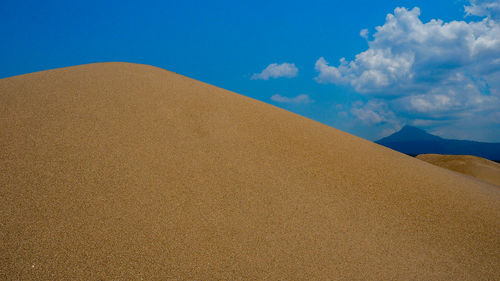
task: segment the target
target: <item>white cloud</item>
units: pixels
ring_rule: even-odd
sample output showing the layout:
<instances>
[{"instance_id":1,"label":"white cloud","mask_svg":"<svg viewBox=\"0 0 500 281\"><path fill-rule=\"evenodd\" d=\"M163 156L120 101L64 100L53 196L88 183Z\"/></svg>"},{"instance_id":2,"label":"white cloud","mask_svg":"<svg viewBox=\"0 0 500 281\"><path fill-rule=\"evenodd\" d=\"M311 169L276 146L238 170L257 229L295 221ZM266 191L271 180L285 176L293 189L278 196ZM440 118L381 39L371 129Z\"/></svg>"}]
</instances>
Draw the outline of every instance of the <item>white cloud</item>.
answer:
<instances>
[{"instance_id":1,"label":"white cloud","mask_svg":"<svg viewBox=\"0 0 500 281\"><path fill-rule=\"evenodd\" d=\"M327 83L329 82L338 84L342 82L342 75L339 70L338 68L333 67L329 67L327 62L326 61L322 56L321 58L319 58L315 64L315 70L319 72L319 74L315 79L317 82L322 83ZM343 58L340 62L344 62Z\"/></svg>"},{"instance_id":2,"label":"white cloud","mask_svg":"<svg viewBox=\"0 0 500 281\"><path fill-rule=\"evenodd\" d=\"M394 114L388 107L386 103L382 101L372 100L366 103L356 102L351 109L350 113L354 115L358 119L364 123L368 125L372 125L381 123L394 122L397 120Z\"/></svg>"},{"instance_id":3,"label":"white cloud","mask_svg":"<svg viewBox=\"0 0 500 281\"><path fill-rule=\"evenodd\" d=\"M368 35L369 33L368 29L362 29L360 32L360 36L366 39L368 39Z\"/></svg>"},{"instance_id":4,"label":"white cloud","mask_svg":"<svg viewBox=\"0 0 500 281\"><path fill-rule=\"evenodd\" d=\"M404 8L396 8L394 14L387 14L385 25L376 27L377 32L373 35L374 40L368 42L370 47L365 51L356 55L354 61L348 61L342 58L339 66L329 66L324 58L318 58L315 68L320 73L316 78L317 82L325 83L346 84L351 86L360 93L384 95L406 95L424 92L455 76L460 75L472 80L467 74L471 73L488 79L488 75L497 74L500 70L500 27L499 23L491 19L486 18L478 22L453 21L448 23L438 20L432 20L427 23L422 23L419 18L420 12L419 8L408 10Z\"/></svg>"},{"instance_id":5,"label":"white cloud","mask_svg":"<svg viewBox=\"0 0 500 281\"><path fill-rule=\"evenodd\" d=\"M478 16L486 16L494 18L498 18L500 14L500 1L498 0L471 0L469 6L464 6L466 13L469 17L471 15Z\"/></svg>"},{"instance_id":6,"label":"white cloud","mask_svg":"<svg viewBox=\"0 0 500 281\"><path fill-rule=\"evenodd\" d=\"M454 105L452 100L449 96L445 95L433 95L429 96L421 95L419 96L412 96L409 100L410 107L420 112L424 112L441 111L444 109L450 108Z\"/></svg>"},{"instance_id":7,"label":"white cloud","mask_svg":"<svg viewBox=\"0 0 500 281\"><path fill-rule=\"evenodd\" d=\"M316 61L315 68L318 74L315 80L320 83L331 83L350 86L359 93L376 98L376 103L372 104L368 103L362 107L354 106L350 112L358 118L372 123L383 122L389 118L402 116L409 121L413 119L429 119L474 118L478 116L496 116L489 113L499 111L500 105L500 23L497 19L500 11L500 0L474 0L465 9L468 15L484 16L475 22L456 21L444 22L438 19L423 23L419 18L421 10L417 7L410 10L403 8L396 8L393 14L388 14L384 24L375 28L376 32L372 36L372 40L368 40L368 49L356 55L352 61L342 58L337 66L331 66L322 56ZM360 36L368 38L368 31L362 30ZM381 101L387 106L382 112L381 108ZM384 113L393 112L392 116Z\"/></svg>"},{"instance_id":8,"label":"white cloud","mask_svg":"<svg viewBox=\"0 0 500 281\"><path fill-rule=\"evenodd\" d=\"M450 121L445 120L441 120L423 119L416 119L410 122L410 124L414 126L420 127L424 127L440 125L446 124L446 123Z\"/></svg>"},{"instance_id":9,"label":"white cloud","mask_svg":"<svg viewBox=\"0 0 500 281\"><path fill-rule=\"evenodd\" d=\"M424 93L405 96L389 101L393 106L401 109L415 116L441 118L448 116L457 117L464 117L471 116L475 113L480 112L485 112L497 109L500 104L500 97L493 95L483 95L477 85L470 83L469 79L462 77L461 81L459 76L456 81L443 81L443 84L431 89Z\"/></svg>"},{"instance_id":10,"label":"white cloud","mask_svg":"<svg viewBox=\"0 0 500 281\"><path fill-rule=\"evenodd\" d=\"M272 100L279 103L298 104L306 104L314 102L312 101L308 95L304 94L299 95L295 97L291 98L279 95L280 94L276 94L272 96L271 99Z\"/></svg>"},{"instance_id":11,"label":"white cloud","mask_svg":"<svg viewBox=\"0 0 500 281\"><path fill-rule=\"evenodd\" d=\"M256 73L252 75L251 79L258 79L267 80L270 78L275 78L284 77L289 78L296 77L298 74L298 68L292 63L284 63L280 64L276 63L273 63L268 66L260 73Z\"/></svg>"}]
</instances>

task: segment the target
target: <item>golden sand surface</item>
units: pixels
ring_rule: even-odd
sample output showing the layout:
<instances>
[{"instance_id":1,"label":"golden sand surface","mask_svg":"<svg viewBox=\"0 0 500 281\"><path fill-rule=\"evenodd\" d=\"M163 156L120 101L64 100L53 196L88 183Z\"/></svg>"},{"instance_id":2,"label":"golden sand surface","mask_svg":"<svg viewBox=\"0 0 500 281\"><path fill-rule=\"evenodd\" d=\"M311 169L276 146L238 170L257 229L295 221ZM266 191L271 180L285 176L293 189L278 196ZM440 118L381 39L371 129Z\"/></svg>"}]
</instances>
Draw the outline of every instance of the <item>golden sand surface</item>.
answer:
<instances>
[{"instance_id":1,"label":"golden sand surface","mask_svg":"<svg viewBox=\"0 0 500 281\"><path fill-rule=\"evenodd\" d=\"M415 157L419 159L441 167L461 173L466 175L471 176L486 182L500 186L500 164L481 157L466 155L451 155L429 154L422 154Z\"/></svg>"},{"instance_id":2,"label":"golden sand surface","mask_svg":"<svg viewBox=\"0 0 500 281\"><path fill-rule=\"evenodd\" d=\"M500 280L500 188L438 167L270 105L152 66L123 63L100 63L39 72L0 80L0 280Z\"/></svg>"}]
</instances>

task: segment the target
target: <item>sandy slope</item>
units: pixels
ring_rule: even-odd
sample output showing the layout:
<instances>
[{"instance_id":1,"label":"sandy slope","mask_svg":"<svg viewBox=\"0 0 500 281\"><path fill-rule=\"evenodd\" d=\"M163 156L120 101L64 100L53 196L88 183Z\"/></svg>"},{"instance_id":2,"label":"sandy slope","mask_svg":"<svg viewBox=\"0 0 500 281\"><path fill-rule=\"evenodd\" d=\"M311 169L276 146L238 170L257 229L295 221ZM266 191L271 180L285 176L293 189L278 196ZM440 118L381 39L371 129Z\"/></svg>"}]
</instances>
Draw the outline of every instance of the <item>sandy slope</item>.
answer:
<instances>
[{"instance_id":1,"label":"sandy slope","mask_svg":"<svg viewBox=\"0 0 500 281\"><path fill-rule=\"evenodd\" d=\"M468 175L493 184L500 185L500 164L480 157L468 155L451 155L429 154L422 154L417 156L418 159L431 163L435 165L455 171L463 174Z\"/></svg>"},{"instance_id":2,"label":"sandy slope","mask_svg":"<svg viewBox=\"0 0 500 281\"><path fill-rule=\"evenodd\" d=\"M500 280L500 189L393 151L275 107L151 66L120 63L104 63L53 70L0 80L0 279L95 280L241 279L334 280Z\"/></svg>"}]
</instances>

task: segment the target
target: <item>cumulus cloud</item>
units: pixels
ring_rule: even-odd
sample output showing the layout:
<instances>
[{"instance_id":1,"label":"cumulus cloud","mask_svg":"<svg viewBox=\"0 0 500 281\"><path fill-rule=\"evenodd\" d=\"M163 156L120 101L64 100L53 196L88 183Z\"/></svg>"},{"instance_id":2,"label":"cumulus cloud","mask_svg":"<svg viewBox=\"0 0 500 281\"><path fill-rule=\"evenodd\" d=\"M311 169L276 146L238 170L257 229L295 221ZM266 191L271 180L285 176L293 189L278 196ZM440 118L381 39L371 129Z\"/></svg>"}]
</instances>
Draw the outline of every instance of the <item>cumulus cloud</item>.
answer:
<instances>
[{"instance_id":1,"label":"cumulus cloud","mask_svg":"<svg viewBox=\"0 0 500 281\"><path fill-rule=\"evenodd\" d=\"M279 95L280 94L276 94L272 96L271 99L272 100L279 103L296 104L306 104L314 102L312 101L308 95L304 94L299 95L295 97L291 98Z\"/></svg>"},{"instance_id":2,"label":"cumulus cloud","mask_svg":"<svg viewBox=\"0 0 500 281\"><path fill-rule=\"evenodd\" d=\"M256 79L267 80L270 78L277 78L281 77L292 78L297 76L298 74L298 69L295 65L294 63L283 63L279 64L277 63L273 63L268 66L260 73L256 73L252 75L251 79Z\"/></svg>"},{"instance_id":3,"label":"cumulus cloud","mask_svg":"<svg viewBox=\"0 0 500 281\"><path fill-rule=\"evenodd\" d=\"M494 95L482 93L478 86L472 83L464 77L463 80L458 80L451 84L444 84L421 94L416 94L403 97L390 101L392 105L406 111L413 116L422 117L440 118L447 117L466 117L479 112L486 112L494 110L498 110L498 106L500 106L500 98Z\"/></svg>"},{"instance_id":4,"label":"cumulus cloud","mask_svg":"<svg viewBox=\"0 0 500 281\"><path fill-rule=\"evenodd\" d=\"M389 108L385 102L376 100L373 100L366 103L360 102L356 102L351 109L350 112L352 114L364 123L368 125L372 125L376 124L397 122L394 114Z\"/></svg>"},{"instance_id":5,"label":"cumulus cloud","mask_svg":"<svg viewBox=\"0 0 500 281\"><path fill-rule=\"evenodd\" d=\"M366 39L368 39L368 35L369 33L368 29L362 29L360 32L360 36Z\"/></svg>"},{"instance_id":6,"label":"cumulus cloud","mask_svg":"<svg viewBox=\"0 0 500 281\"><path fill-rule=\"evenodd\" d=\"M411 10L404 8L396 8L394 14L387 14L385 25L376 27L377 32L373 36L375 40L369 41L369 49L357 55L354 60L350 61L342 58L338 67L330 66L324 58L318 58L315 67L319 74L315 79L321 83L348 84L360 93L386 95L405 95L426 91L459 75L472 80L469 74L476 74L485 77L500 72L500 24L493 20L486 18L478 22L453 21L448 23L438 20L432 20L427 23L422 23L419 18L421 12L417 7Z\"/></svg>"},{"instance_id":7,"label":"cumulus cloud","mask_svg":"<svg viewBox=\"0 0 500 281\"><path fill-rule=\"evenodd\" d=\"M471 0L469 5L464 6L466 13L469 17L471 15L478 16L486 16L498 19L498 18L500 14L500 1L498 0Z\"/></svg>"},{"instance_id":8,"label":"cumulus cloud","mask_svg":"<svg viewBox=\"0 0 500 281\"><path fill-rule=\"evenodd\" d=\"M315 80L320 83L331 83L350 86L357 92L376 99L390 110L409 119L444 118L462 118L476 114L498 111L500 107L500 23L497 19L499 14L500 0L473 0L465 8L466 14L484 17L476 21L458 21L444 22L438 19L424 23L419 18L421 10L417 7L410 10L403 8L396 8L393 14L388 14L384 24L375 28L376 32L372 36L372 40L368 40L368 49L358 54L350 61L342 58L337 66L331 65L322 56L316 61L315 68L318 74ZM384 120L374 106L369 103L362 108L355 107L350 111L360 119ZM367 38L368 31L362 30L360 36Z\"/></svg>"}]
</instances>

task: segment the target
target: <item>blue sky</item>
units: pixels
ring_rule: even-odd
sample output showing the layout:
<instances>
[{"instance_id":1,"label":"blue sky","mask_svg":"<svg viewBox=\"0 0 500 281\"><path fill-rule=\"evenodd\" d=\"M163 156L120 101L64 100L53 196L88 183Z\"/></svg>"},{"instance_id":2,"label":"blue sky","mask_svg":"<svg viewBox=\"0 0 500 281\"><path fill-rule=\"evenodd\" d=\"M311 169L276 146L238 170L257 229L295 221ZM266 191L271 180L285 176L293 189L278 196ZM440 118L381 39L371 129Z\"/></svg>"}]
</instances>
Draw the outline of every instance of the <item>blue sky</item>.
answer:
<instances>
[{"instance_id":1,"label":"blue sky","mask_svg":"<svg viewBox=\"0 0 500 281\"><path fill-rule=\"evenodd\" d=\"M399 129L406 124L414 125L445 137L500 142L500 22L499 18L500 0L395 1L120 1L41 1L4 0L0 4L0 78L53 68L105 61L122 61L149 64L170 70L286 109L337 128L371 140L376 140Z\"/></svg>"}]
</instances>

